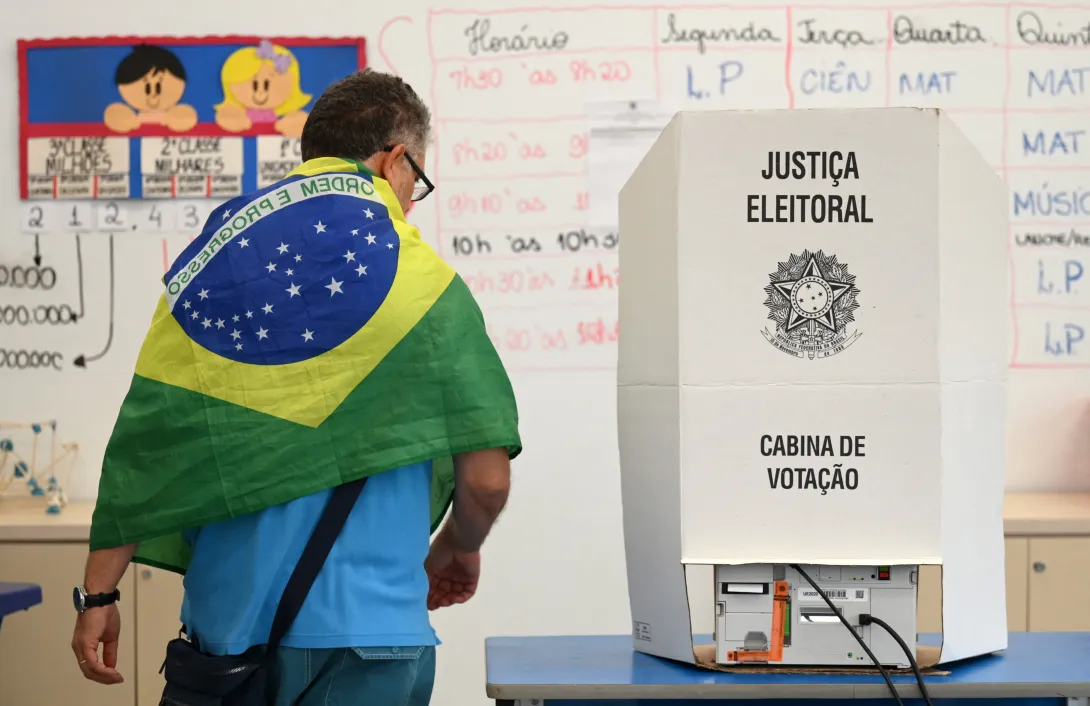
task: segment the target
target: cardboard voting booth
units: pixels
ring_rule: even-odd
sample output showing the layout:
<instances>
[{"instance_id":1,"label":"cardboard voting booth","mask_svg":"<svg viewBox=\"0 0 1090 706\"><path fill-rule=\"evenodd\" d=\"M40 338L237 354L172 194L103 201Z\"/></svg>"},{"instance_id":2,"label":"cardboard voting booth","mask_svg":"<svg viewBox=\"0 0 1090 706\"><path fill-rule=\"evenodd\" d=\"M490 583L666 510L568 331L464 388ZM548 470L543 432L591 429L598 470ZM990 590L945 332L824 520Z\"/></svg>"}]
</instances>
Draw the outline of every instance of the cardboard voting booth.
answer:
<instances>
[{"instance_id":1,"label":"cardboard voting booth","mask_svg":"<svg viewBox=\"0 0 1090 706\"><path fill-rule=\"evenodd\" d=\"M712 667L715 660L695 656L684 567L790 563L813 566L942 565L942 653L916 652L922 667L1005 649L1007 640L1002 512L1008 335L1007 192L1001 179L942 111L915 109L680 112L670 122L620 192L621 269L618 416L626 554L635 650Z\"/></svg>"}]
</instances>

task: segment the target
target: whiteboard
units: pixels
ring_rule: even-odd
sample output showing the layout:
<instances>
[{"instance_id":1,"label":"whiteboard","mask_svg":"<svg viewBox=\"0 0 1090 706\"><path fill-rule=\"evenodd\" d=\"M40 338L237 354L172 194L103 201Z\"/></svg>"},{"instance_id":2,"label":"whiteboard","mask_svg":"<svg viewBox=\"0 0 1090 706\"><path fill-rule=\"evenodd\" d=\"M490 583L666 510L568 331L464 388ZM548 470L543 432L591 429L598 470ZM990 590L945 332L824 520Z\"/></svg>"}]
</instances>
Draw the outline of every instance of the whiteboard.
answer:
<instances>
[{"instance_id":1,"label":"whiteboard","mask_svg":"<svg viewBox=\"0 0 1090 706\"><path fill-rule=\"evenodd\" d=\"M170 17L152 7L107 0L91 8L74 0L27 6L5 26L6 37L175 33L362 34L369 38L368 62L406 77L433 108L435 135L426 170L439 189L410 215L426 238L460 271L478 297L518 394L526 453L516 462L512 499L485 550L483 584L473 602L432 616L442 640L435 702L462 705L485 703L482 640L486 635L624 632L629 631L615 431L617 235L607 227L589 227L587 103L609 99L654 101L679 109L926 105L944 107L1011 187L1011 302L1011 357L1007 486L1011 489L1090 489L1090 339L1077 337L1090 329L1090 148L1084 123L1090 107L1090 6L973 3L891 6L874 2L719 5L601 4L409 1L398 6L330 0L316 13L306 4L195 0ZM0 368L0 418L21 421L56 419L61 439L79 442L81 452L69 495L93 498L101 456L161 286L158 278L194 233L191 212L208 213L208 202L179 203L153 227L148 203L126 211L138 230L111 236L89 226L105 218L93 204L83 204L74 227L54 211L55 227L36 238L22 233L29 213L19 202L14 166L0 175L0 198L9 234L0 240L0 266L31 266L36 249L56 277L50 289L0 285L0 307L69 307L84 313L75 323L0 325L0 349L48 353L49 364L33 369ZM14 52L0 72L0 90L16 95ZM16 110L11 104L1 118L14 155ZM696 627L710 632L710 613Z\"/></svg>"}]
</instances>

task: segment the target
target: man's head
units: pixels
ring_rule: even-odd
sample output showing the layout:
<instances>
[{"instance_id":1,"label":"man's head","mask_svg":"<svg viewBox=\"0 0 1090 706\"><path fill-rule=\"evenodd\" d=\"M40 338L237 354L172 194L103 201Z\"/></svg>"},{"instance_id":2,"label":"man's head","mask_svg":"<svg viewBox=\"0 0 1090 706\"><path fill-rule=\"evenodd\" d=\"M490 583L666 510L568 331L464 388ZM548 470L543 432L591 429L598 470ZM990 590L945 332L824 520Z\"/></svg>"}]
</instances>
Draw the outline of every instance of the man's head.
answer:
<instances>
[{"instance_id":1,"label":"man's head","mask_svg":"<svg viewBox=\"0 0 1090 706\"><path fill-rule=\"evenodd\" d=\"M409 85L396 76L367 69L349 76L329 86L315 103L305 123L301 139L302 159L307 160L322 157L336 157L354 159L362 162L390 184L404 210L408 209L418 176L412 166L412 161L423 171L430 128L430 114L428 108Z\"/></svg>"}]
</instances>

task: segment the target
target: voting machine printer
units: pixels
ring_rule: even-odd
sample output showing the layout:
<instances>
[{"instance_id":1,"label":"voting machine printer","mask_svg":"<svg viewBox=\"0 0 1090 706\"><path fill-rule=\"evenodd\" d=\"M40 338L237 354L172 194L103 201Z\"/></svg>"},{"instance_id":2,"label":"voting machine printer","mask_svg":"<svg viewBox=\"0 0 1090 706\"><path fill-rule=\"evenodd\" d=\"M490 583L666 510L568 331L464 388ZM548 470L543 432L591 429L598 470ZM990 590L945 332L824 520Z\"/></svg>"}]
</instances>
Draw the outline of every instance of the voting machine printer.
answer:
<instances>
[{"instance_id":1,"label":"voting machine printer","mask_svg":"<svg viewBox=\"0 0 1090 706\"><path fill-rule=\"evenodd\" d=\"M715 567L716 609L715 632L716 662L720 664L763 663L812 666L821 665L869 666L869 659L853 635L845 629L835 607L870 648L883 666L908 668L911 664L895 640L875 640L871 632L882 629L868 620L877 617L906 639L915 639L918 574L917 566L820 566L800 567L816 584L816 588L800 575L798 570L783 563Z\"/></svg>"},{"instance_id":2,"label":"voting machine printer","mask_svg":"<svg viewBox=\"0 0 1090 706\"><path fill-rule=\"evenodd\" d=\"M1008 328L1008 191L999 176L944 112L933 108L685 111L673 116L622 188L619 199L620 267L617 406L624 531L634 650L715 670L742 666L848 668L926 667L1004 650L1007 640L1002 509L1005 453ZM917 603L921 566L941 568L941 646L917 646ZM714 631L714 646L696 638Z\"/></svg>"}]
</instances>

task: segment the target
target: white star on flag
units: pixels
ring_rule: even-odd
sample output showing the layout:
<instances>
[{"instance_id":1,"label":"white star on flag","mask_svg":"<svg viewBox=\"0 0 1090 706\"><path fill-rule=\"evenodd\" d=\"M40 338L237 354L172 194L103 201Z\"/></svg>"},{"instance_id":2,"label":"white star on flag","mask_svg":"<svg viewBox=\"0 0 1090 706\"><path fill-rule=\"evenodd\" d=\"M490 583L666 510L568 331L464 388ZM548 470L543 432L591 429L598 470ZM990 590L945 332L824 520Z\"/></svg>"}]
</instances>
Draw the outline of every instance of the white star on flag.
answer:
<instances>
[{"instance_id":1,"label":"white star on flag","mask_svg":"<svg viewBox=\"0 0 1090 706\"><path fill-rule=\"evenodd\" d=\"M273 307L273 306L267 303L266 304L262 309L266 315L272 313Z\"/></svg>"},{"instance_id":2,"label":"white star on flag","mask_svg":"<svg viewBox=\"0 0 1090 706\"><path fill-rule=\"evenodd\" d=\"M358 229L354 229L351 231L351 235L353 236L357 236L358 234Z\"/></svg>"},{"instance_id":3,"label":"white star on flag","mask_svg":"<svg viewBox=\"0 0 1090 706\"><path fill-rule=\"evenodd\" d=\"M395 246L391 243L387 243L386 245L388 249L393 249L394 247Z\"/></svg>"},{"instance_id":4,"label":"white star on flag","mask_svg":"<svg viewBox=\"0 0 1090 706\"><path fill-rule=\"evenodd\" d=\"M190 301L186 300L183 304L183 308L187 310L190 309L191 305Z\"/></svg>"},{"instance_id":5,"label":"white star on flag","mask_svg":"<svg viewBox=\"0 0 1090 706\"><path fill-rule=\"evenodd\" d=\"M247 319L251 319L253 316L253 312L251 311L247 311L246 314L245 313Z\"/></svg>"},{"instance_id":6,"label":"white star on flag","mask_svg":"<svg viewBox=\"0 0 1090 706\"><path fill-rule=\"evenodd\" d=\"M235 349L239 351L242 350L243 347L241 343L236 343Z\"/></svg>"},{"instance_id":7,"label":"white star on flag","mask_svg":"<svg viewBox=\"0 0 1090 706\"><path fill-rule=\"evenodd\" d=\"M215 324L218 330L219 329L223 329L225 325L225 323L222 319L218 319Z\"/></svg>"},{"instance_id":8,"label":"white star on flag","mask_svg":"<svg viewBox=\"0 0 1090 706\"><path fill-rule=\"evenodd\" d=\"M355 259L355 253L354 253L350 251L346 251L345 255L342 256L346 259L346 263L351 261Z\"/></svg>"},{"instance_id":9,"label":"white star on flag","mask_svg":"<svg viewBox=\"0 0 1090 706\"><path fill-rule=\"evenodd\" d=\"M207 299L208 295L208 291L207 289L203 289L199 291L198 296L202 299Z\"/></svg>"},{"instance_id":10,"label":"white star on flag","mask_svg":"<svg viewBox=\"0 0 1090 706\"><path fill-rule=\"evenodd\" d=\"M238 315L233 315L232 320L232 321L236 323L239 322L240 318Z\"/></svg>"},{"instance_id":11,"label":"white star on flag","mask_svg":"<svg viewBox=\"0 0 1090 706\"><path fill-rule=\"evenodd\" d=\"M376 237L369 233L367 234L366 239L368 245L372 245L376 243Z\"/></svg>"},{"instance_id":12,"label":"white star on flag","mask_svg":"<svg viewBox=\"0 0 1090 706\"><path fill-rule=\"evenodd\" d=\"M302 258L301 254L296 254L294 260L295 258L295 262L300 262Z\"/></svg>"},{"instance_id":13,"label":"white star on flag","mask_svg":"<svg viewBox=\"0 0 1090 706\"><path fill-rule=\"evenodd\" d=\"M368 209L364 209L364 213L367 217L369 219L373 219L374 217L373 213Z\"/></svg>"},{"instance_id":14,"label":"white star on flag","mask_svg":"<svg viewBox=\"0 0 1090 706\"><path fill-rule=\"evenodd\" d=\"M232 212L228 209L223 213L222 220L226 220L230 217L231 213Z\"/></svg>"},{"instance_id":15,"label":"white star on flag","mask_svg":"<svg viewBox=\"0 0 1090 706\"><path fill-rule=\"evenodd\" d=\"M314 226L316 229L316 233L321 233L325 232L325 225L320 221L315 225Z\"/></svg>"},{"instance_id":16,"label":"white star on flag","mask_svg":"<svg viewBox=\"0 0 1090 706\"><path fill-rule=\"evenodd\" d=\"M361 264L356 269L356 271L359 277L360 276L365 275L367 272L367 266L365 266Z\"/></svg>"},{"instance_id":17,"label":"white star on flag","mask_svg":"<svg viewBox=\"0 0 1090 706\"><path fill-rule=\"evenodd\" d=\"M271 273L271 272L275 271L276 267L275 263L270 262L266 267L267 271Z\"/></svg>"},{"instance_id":18,"label":"white star on flag","mask_svg":"<svg viewBox=\"0 0 1090 706\"><path fill-rule=\"evenodd\" d=\"M241 332L236 329L232 331L231 336L233 340L237 340L241 337Z\"/></svg>"},{"instance_id":19,"label":"white star on flag","mask_svg":"<svg viewBox=\"0 0 1090 706\"><path fill-rule=\"evenodd\" d=\"M285 273L286 275L290 277L294 275L294 272L292 268L288 268Z\"/></svg>"},{"instance_id":20,"label":"white star on flag","mask_svg":"<svg viewBox=\"0 0 1090 706\"><path fill-rule=\"evenodd\" d=\"M313 332L309 331L309 329L306 329L302 335L304 339L304 341L309 341L313 340Z\"/></svg>"},{"instance_id":21,"label":"white star on flag","mask_svg":"<svg viewBox=\"0 0 1090 706\"><path fill-rule=\"evenodd\" d=\"M281 243L277 249L280 254L284 254L288 251L289 247L289 246L283 243Z\"/></svg>"},{"instance_id":22,"label":"white star on flag","mask_svg":"<svg viewBox=\"0 0 1090 706\"><path fill-rule=\"evenodd\" d=\"M268 330L263 328L259 328L256 333L259 340L267 338Z\"/></svg>"},{"instance_id":23,"label":"white star on flag","mask_svg":"<svg viewBox=\"0 0 1090 706\"><path fill-rule=\"evenodd\" d=\"M199 315L198 313L195 309L192 313L191 318L195 320L199 317Z\"/></svg>"},{"instance_id":24,"label":"white star on flag","mask_svg":"<svg viewBox=\"0 0 1090 706\"><path fill-rule=\"evenodd\" d=\"M286 290L289 294L289 299L297 295L301 295L298 286L293 283L291 283L290 287Z\"/></svg>"},{"instance_id":25,"label":"white star on flag","mask_svg":"<svg viewBox=\"0 0 1090 706\"><path fill-rule=\"evenodd\" d=\"M206 329L210 327L211 323L210 319L206 318L200 324Z\"/></svg>"},{"instance_id":26,"label":"white star on flag","mask_svg":"<svg viewBox=\"0 0 1090 706\"><path fill-rule=\"evenodd\" d=\"M337 281L331 277L331 284L324 286L331 291L331 297L336 293L344 293L341 289L342 282Z\"/></svg>"},{"instance_id":27,"label":"white star on flag","mask_svg":"<svg viewBox=\"0 0 1090 706\"><path fill-rule=\"evenodd\" d=\"M244 248L248 246L249 242L249 240L245 238L241 238L239 242L240 247Z\"/></svg>"}]
</instances>

